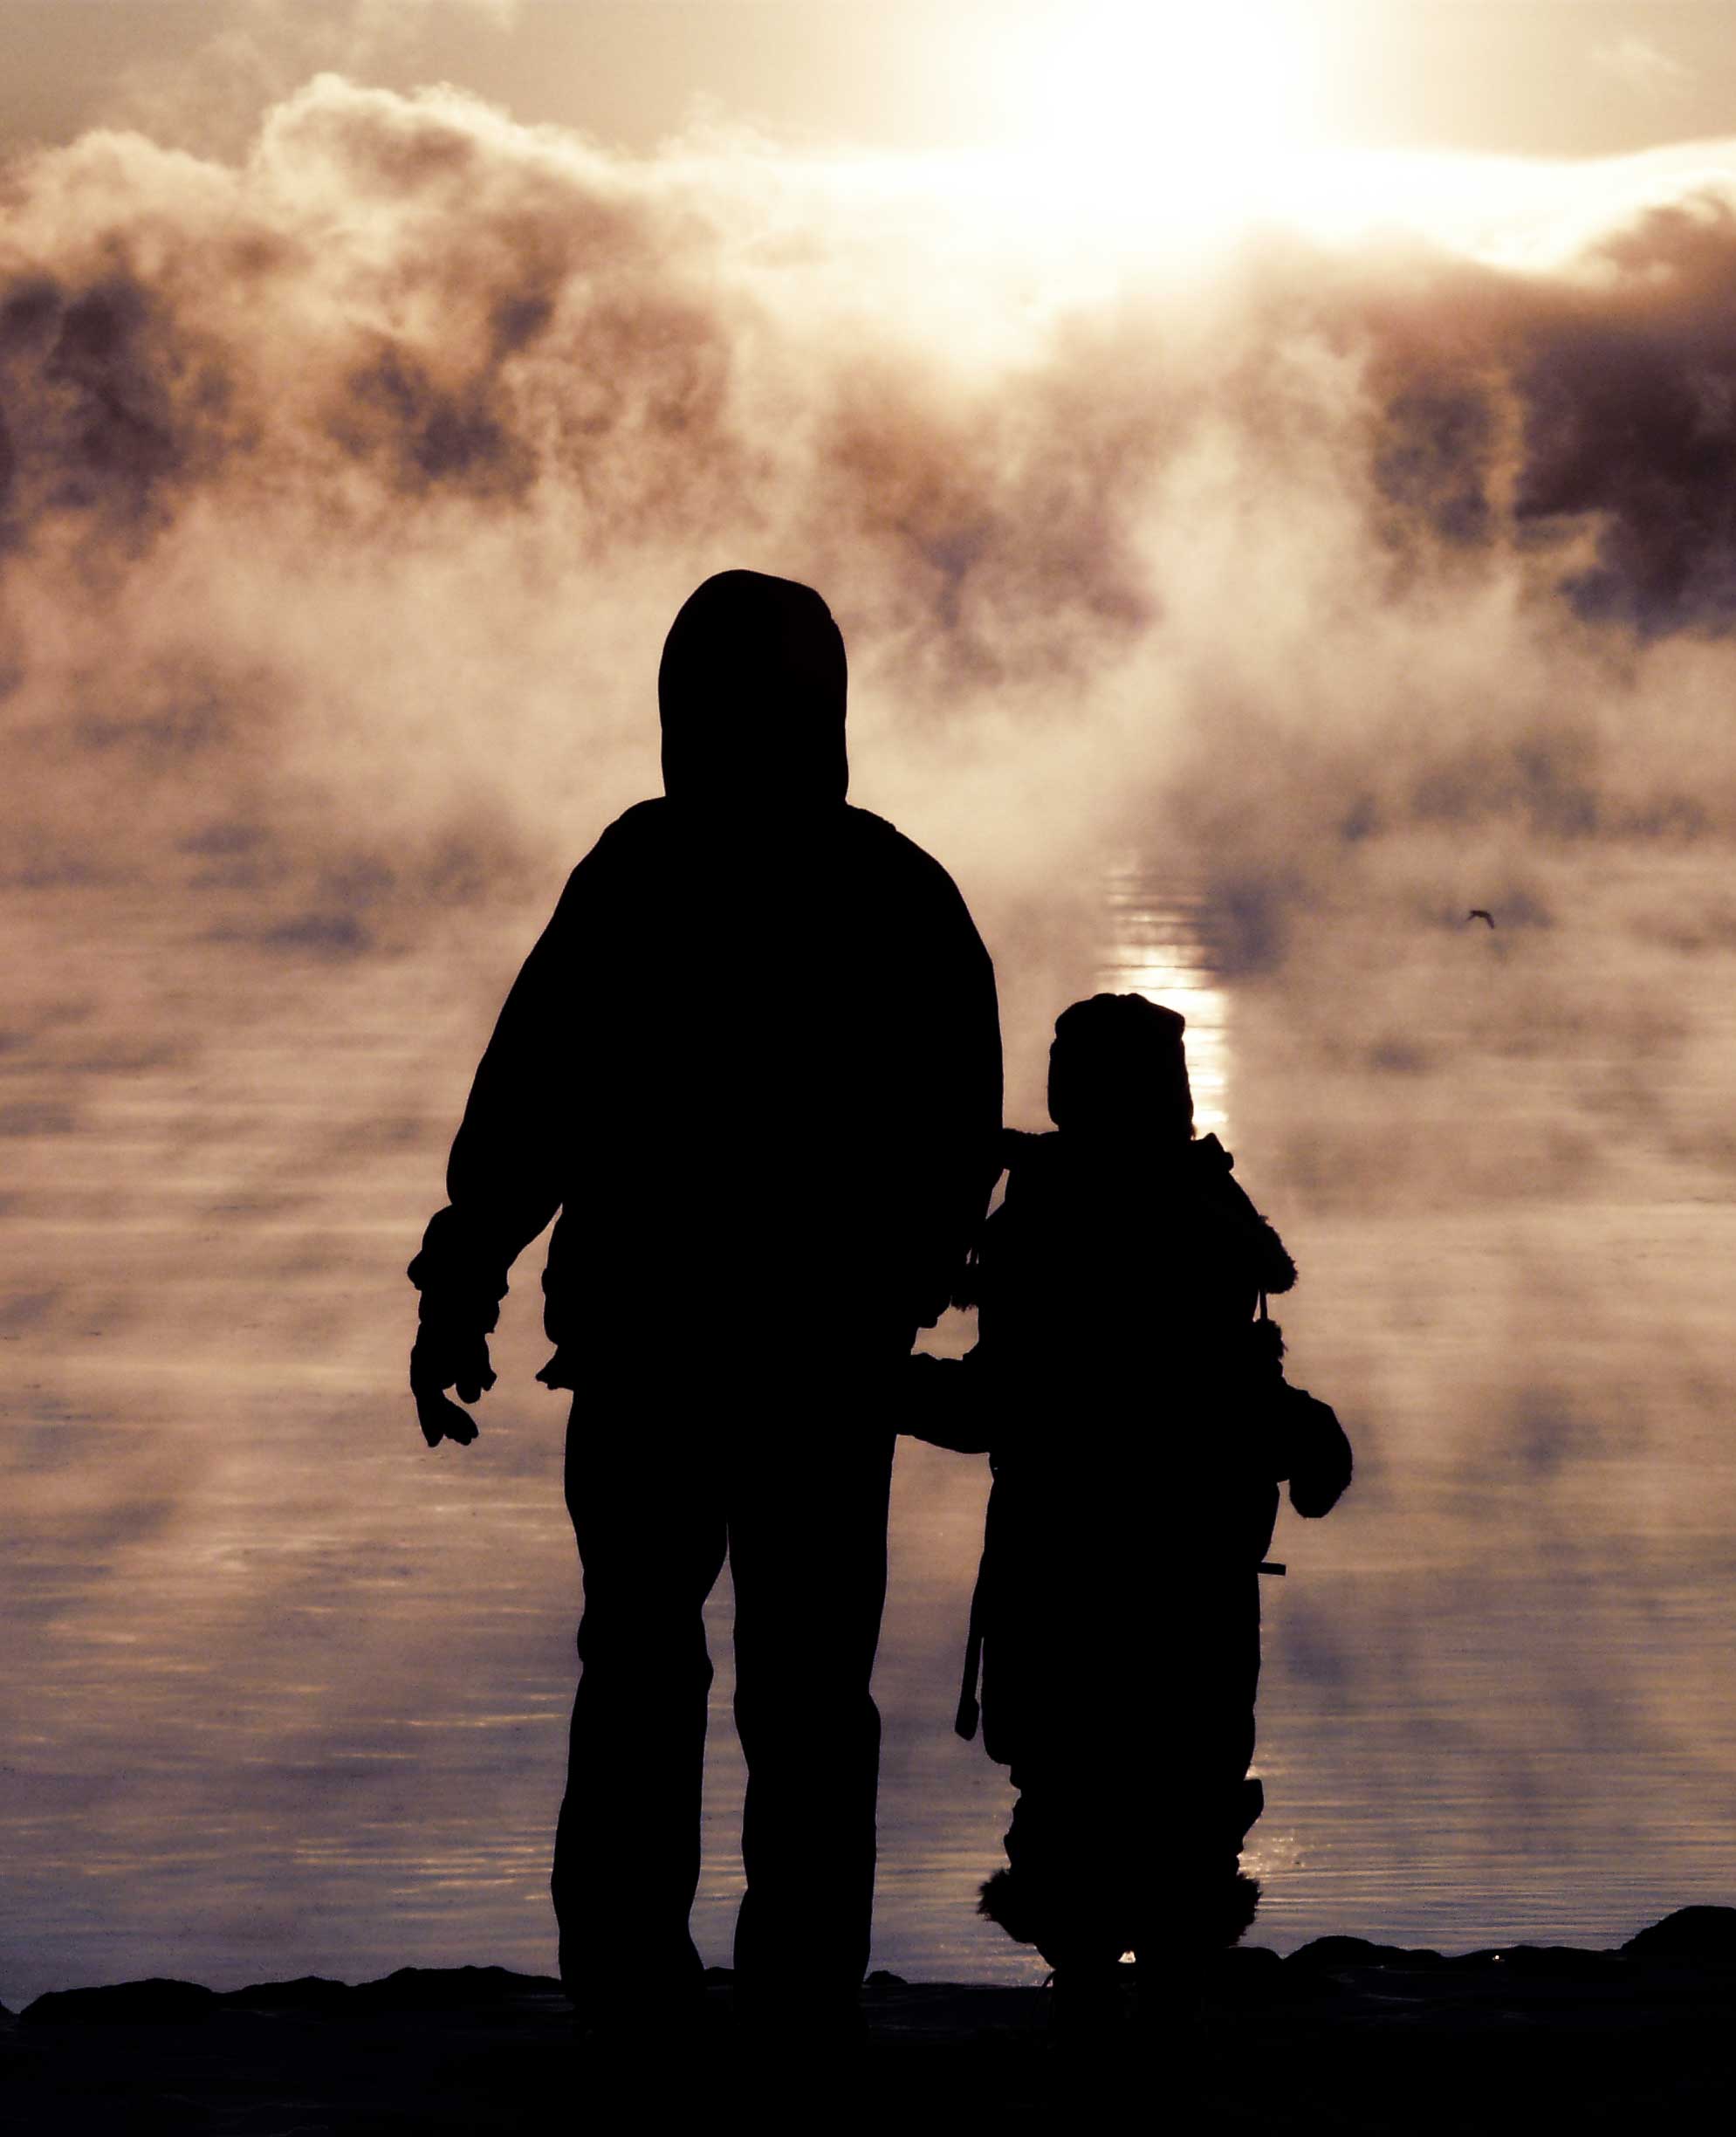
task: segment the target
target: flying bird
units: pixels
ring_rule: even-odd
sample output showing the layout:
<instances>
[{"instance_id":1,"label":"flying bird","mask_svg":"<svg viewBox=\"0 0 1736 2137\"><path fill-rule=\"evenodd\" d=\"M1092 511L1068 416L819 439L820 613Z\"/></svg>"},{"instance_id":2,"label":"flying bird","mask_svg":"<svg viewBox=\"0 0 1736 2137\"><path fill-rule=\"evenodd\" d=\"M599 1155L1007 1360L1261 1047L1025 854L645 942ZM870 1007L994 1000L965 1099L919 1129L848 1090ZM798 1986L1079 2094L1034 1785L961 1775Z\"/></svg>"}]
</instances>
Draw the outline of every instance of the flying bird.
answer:
<instances>
[{"instance_id":1,"label":"flying bird","mask_svg":"<svg viewBox=\"0 0 1736 2137\"><path fill-rule=\"evenodd\" d=\"M1480 919L1486 922L1492 930L1495 927L1494 918L1489 910L1479 908L1471 910L1466 916L1466 921Z\"/></svg>"}]
</instances>

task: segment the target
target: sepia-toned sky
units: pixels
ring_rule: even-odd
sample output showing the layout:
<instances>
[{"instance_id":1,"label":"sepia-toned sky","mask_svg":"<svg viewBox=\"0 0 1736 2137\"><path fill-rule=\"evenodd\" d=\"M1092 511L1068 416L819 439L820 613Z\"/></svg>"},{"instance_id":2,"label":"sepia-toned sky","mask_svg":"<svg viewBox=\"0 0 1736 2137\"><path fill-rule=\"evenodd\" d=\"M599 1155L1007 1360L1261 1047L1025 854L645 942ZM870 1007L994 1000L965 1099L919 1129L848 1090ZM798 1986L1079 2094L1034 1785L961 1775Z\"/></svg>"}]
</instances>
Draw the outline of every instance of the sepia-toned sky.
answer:
<instances>
[{"instance_id":1,"label":"sepia-toned sky","mask_svg":"<svg viewBox=\"0 0 1736 2137\"><path fill-rule=\"evenodd\" d=\"M559 1779L575 1584L527 1267L518 1271L477 1448L422 1450L399 1384L412 1306L403 1277L493 1010L568 869L614 813L657 786L655 665L669 617L701 576L743 564L819 585L850 646L853 787L954 869L1000 971L1014 1124L1037 1126L1049 1023L1119 955L1104 882L1119 869L1185 910L1221 993L1226 1131L1302 1265L1291 1354L1359 1438L1360 1481L1341 1515L1282 1548L1297 1577L1269 1601L1267 1919L1279 1942L1340 1927L1469 1942L1543 1928L1607 1941L1678 1896L1723 1896L1736 1696L1705 1615L1729 1590L1736 1501L1725 1428L1736 1302L1736 45L1730 8L1688 0L1328 0L1307 9L648 0L632 4L0 3L0 719L5 779L0 1062L7 1550L1 1995L139 1973L224 1976L549 1954L541 1862ZM904 1463L882 1693L891 1717L882 1960L992 1972L1005 1962L968 1927L969 1888L1005 1806L990 1769L944 1735L981 1480L918 1455ZM958 1931L935 1928L928 1816L946 1820ZM701 1941L719 1958L724 1870Z\"/></svg>"},{"instance_id":2,"label":"sepia-toned sky","mask_svg":"<svg viewBox=\"0 0 1736 2137\"><path fill-rule=\"evenodd\" d=\"M0 33L10 62L0 82L0 129L9 140L52 141L113 115L144 77L168 82L193 65L258 86L301 64L350 65L396 89L446 79L505 106L520 120L580 128L616 147L648 149L708 109L790 142L880 149L1018 144L1084 45L1086 72L1122 95L1130 72L1154 85L1184 83L1190 110L1232 91L1274 16L1310 73L1310 124L1336 144L1584 157L1719 134L1728 125L1736 69L1726 0L1281 0L1207 7L1093 0L0 0ZM1208 57L1203 86L1197 74L1202 31Z\"/></svg>"}]
</instances>

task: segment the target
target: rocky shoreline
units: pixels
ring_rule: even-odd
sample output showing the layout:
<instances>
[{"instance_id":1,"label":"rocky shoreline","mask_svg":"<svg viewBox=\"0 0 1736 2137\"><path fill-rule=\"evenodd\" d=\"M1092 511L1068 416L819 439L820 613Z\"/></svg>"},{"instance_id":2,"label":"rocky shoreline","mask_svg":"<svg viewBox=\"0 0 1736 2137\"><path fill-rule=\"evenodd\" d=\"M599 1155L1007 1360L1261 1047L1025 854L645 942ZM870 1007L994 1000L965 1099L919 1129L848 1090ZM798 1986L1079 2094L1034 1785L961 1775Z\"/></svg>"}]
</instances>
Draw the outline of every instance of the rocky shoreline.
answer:
<instances>
[{"instance_id":1,"label":"rocky shoreline","mask_svg":"<svg viewBox=\"0 0 1736 2137\"><path fill-rule=\"evenodd\" d=\"M1284 1957L1254 1946L1220 1955L1197 1997L1175 1993L1136 2020L1131 1967L1127 2029L1086 2049L1051 2037L1045 1989L908 1982L878 1974L865 1987L866 2047L820 2061L794 2032L746 2050L732 2026L728 1974L708 1975L703 2032L621 2044L580 2037L559 1982L491 1967L405 1970L356 1986L311 1976L220 1993L184 1981L156 1980L49 1993L0 2021L0 2116L20 2133L101 2131L114 2137L315 2137L315 2133L484 2132L621 2126L663 2105L734 2127L798 2112L816 2128L981 2120L1031 2124L1071 2110L1184 2109L1189 2129L1371 2133L1671 2127L1728 2109L1728 2037L1736 2012L1736 1907L1682 1909L1612 1952L1522 1945L1451 1955L1328 1936Z\"/></svg>"}]
</instances>

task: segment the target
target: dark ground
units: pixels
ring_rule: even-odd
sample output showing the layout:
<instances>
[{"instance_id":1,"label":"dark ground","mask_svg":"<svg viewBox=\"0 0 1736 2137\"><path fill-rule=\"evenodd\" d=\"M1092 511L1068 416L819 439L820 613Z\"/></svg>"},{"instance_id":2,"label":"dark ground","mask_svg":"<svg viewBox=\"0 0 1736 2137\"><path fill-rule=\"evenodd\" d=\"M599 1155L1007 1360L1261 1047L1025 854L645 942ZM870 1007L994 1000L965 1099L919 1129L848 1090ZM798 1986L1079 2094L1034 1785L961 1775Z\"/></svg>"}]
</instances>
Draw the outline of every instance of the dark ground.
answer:
<instances>
[{"instance_id":1,"label":"dark ground","mask_svg":"<svg viewBox=\"0 0 1736 2137\"><path fill-rule=\"evenodd\" d=\"M1330 1937L1284 1959L1256 1948L1224 1955L1197 2012L1171 1996L1142 2024L1129 1971L1127 2026L1106 2048L1077 2050L1050 2036L1046 1990L913 1984L877 1975L866 1989L867 2048L842 2059L816 2059L795 2034L751 2053L732 2026L727 1976L710 1976L701 2040L579 2041L559 1984L492 1968L403 1972L356 1988L312 1979L217 1995L189 1983L152 1982L50 1995L0 2022L0 2124L22 2137L143 2133L189 2137L315 2137L315 2133L488 2132L621 2128L688 2117L705 2126L904 2130L946 2125L1084 2127L1166 2110L1179 2130L1369 2134L1690 2128L1725 2120L1733 2094L1729 2044L1736 2016L1736 1908L1686 1908L1613 1953L1524 1946L1450 1958Z\"/></svg>"}]
</instances>

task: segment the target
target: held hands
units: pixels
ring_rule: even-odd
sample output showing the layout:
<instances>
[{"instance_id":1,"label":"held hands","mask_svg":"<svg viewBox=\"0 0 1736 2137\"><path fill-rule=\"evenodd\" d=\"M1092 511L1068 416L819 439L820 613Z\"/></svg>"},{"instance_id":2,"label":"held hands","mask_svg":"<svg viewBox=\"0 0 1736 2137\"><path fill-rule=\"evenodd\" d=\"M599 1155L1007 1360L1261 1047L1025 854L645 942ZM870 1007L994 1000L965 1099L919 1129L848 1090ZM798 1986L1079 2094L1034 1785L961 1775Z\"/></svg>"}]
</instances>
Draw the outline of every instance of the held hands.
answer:
<instances>
[{"instance_id":1,"label":"held hands","mask_svg":"<svg viewBox=\"0 0 1736 2137\"><path fill-rule=\"evenodd\" d=\"M443 1339L425 1323L419 1331L410 1356L410 1385L423 1438L431 1448L445 1439L467 1446L478 1436L478 1428L467 1412L448 1398L445 1390L454 1387L462 1403L474 1403L495 1384L485 1334L455 1340Z\"/></svg>"}]
</instances>

